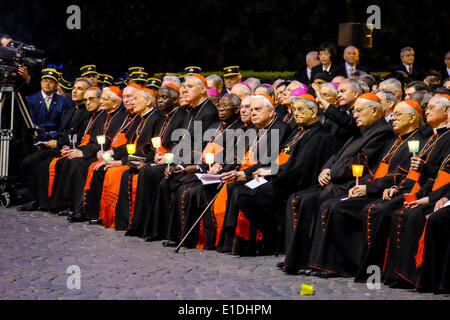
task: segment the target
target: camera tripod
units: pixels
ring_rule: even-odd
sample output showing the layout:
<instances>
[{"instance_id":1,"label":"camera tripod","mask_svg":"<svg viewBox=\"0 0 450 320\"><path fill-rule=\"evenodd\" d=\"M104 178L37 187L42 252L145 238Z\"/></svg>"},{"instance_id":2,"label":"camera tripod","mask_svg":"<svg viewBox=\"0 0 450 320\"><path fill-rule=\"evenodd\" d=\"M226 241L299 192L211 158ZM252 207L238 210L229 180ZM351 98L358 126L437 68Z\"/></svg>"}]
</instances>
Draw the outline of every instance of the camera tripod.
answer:
<instances>
[{"instance_id":1,"label":"camera tripod","mask_svg":"<svg viewBox=\"0 0 450 320\"><path fill-rule=\"evenodd\" d=\"M10 143L13 138L14 122L14 113L16 100L19 109L27 127L29 129L35 128L21 94L12 86L2 86L0 89L0 205L5 208L10 205L12 189L9 177L9 155ZM2 128L2 115L7 100L10 100L10 124L9 128ZM37 136L36 130L33 136Z\"/></svg>"}]
</instances>

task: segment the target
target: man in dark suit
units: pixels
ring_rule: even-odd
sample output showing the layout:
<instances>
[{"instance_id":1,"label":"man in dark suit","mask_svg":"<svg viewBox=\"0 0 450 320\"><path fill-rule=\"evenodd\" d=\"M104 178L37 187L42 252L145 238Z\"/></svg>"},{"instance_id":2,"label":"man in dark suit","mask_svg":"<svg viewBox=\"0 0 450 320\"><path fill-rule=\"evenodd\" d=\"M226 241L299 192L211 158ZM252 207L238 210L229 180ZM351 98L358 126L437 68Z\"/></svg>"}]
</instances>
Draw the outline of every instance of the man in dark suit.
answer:
<instances>
[{"instance_id":1,"label":"man in dark suit","mask_svg":"<svg viewBox=\"0 0 450 320\"><path fill-rule=\"evenodd\" d=\"M400 55L401 60L402 64L397 68L396 69L407 73L408 77L412 80L420 80L422 81L424 77L424 71L422 67L415 65L414 64L414 59L415 53L413 48L409 47L406 47L401 50Z\"/></svg>"},{"instance_id":2,"label":"man in dark suit","mask_svg":"<svg viewBox=\"0 0 450 320\"><path fill-rule=\"evenodd\" d=\"M445 54L445 58L444 60L445 66L441 72L441 77L442 81L450 77L450 51L449 51Z\"/></svg>"},{"instance_id":3,"label":"man in dark suit","mask_svg":"<svg viewBox=\"0 0 450 320\"><path fill-rule=\"evenodd\" d=\"M360 73L361 72L368 73L368 68L365 66L359 65L359 49L353 46L347 46L344 51L343 57L345 61L344 63L339 65L338 67L341 74L347 78L351 76L352 75L356 75Z\"/></svg>"},{"instance_id":4,"label":"man in dark suit","mask_svg":"<svg viewBox=\"0 0 450 320\"><path fill-rule=\"evenodd\" d=\"M311 75L311 79L313 79L315 74L321 72L327 72L333 78L339 75L346 76L339 69L337 64L334 62L336 58L336 50L335 46L331 43L325 43L319 46L319 56L320 64L312 68Z\"/></svg>"},{"instance_id":5,"label":"man in dark suit","mask_svg":"<svg viewBox=\"0 0 450 320\"><path fill-rule=\"evenodd\" d=\"M317 51L311 51L307 53L306 58L306 62L307 68L294 74L293 79L299 81L304 84L309 85L311 82L311 76L312 68L320 64L319 56Z\"/></svg>"},{"instance_id":6,"label":"man in dark suit","mask_svg":"<svg viewBox=\"0 0 450 320\"><path fill-rule=\"evenodd\" d=\"M54 139L58 134L58 129L61 125L67 111L72 108L72 102L56 93L59 76L55 69L43 69L41 79L41 91L27 97L26 98L29 113L32 120L38 130L38 139L41 141L46 141Z\"/></svg>"}]
</instances>

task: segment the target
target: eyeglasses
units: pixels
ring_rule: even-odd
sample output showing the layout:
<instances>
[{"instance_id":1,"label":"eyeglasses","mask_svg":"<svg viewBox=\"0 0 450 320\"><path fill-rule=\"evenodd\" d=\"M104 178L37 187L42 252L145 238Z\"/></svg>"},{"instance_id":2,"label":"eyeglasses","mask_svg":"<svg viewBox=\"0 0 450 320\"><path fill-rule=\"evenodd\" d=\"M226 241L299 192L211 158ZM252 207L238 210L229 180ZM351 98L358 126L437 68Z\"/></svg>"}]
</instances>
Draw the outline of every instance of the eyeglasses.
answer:
<instances>
[{"instance_id":1,"label":"eyeglasses","mask_svg":"<svg viewBox=\"0 0 450 320\"><path fill-rule=\"evenodd\" d=\"M218 110L222 109L226 110L227 109L231 109L235 107L234 105L225 105L219 104L217 107Z\"/></svg>"}]
</instances>

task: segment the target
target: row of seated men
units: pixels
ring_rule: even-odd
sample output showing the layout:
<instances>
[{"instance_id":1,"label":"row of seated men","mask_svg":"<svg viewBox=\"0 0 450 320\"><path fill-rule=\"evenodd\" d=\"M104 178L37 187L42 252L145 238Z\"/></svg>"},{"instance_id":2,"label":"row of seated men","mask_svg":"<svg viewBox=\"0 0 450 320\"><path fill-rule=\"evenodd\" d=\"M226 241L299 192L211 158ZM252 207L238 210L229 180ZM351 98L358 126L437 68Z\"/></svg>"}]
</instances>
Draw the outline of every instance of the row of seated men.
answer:
<instances>
[{"instance_id":1,"label":"row of seated men","mask_svg":"<svg viewBox=\"0 0 450 320\"><path fill-rule=\"evenodd\" d=\"M449 259L448 188L449 135L447 127L450 105L450 95L437 92L425 105L409 99L395 99L395 89L389 90L391 82L380 83L376 92L364 92L356 79L344 79L339 83L312 85L315 97L302 84L286 85L284 105L277 105L272 97L278 86L253 92L249 85L238 83L214 105L208 97L208 83L202 75L194 74L186 77L182 86L164 81L157 93L133 83L122 89L112 85L101 90L86 79L76 80L72 93L73 108L68 111L53 146L37 151L24 159L23 166L29 180L28 197L34 206L24 205L19 210L41 209L67 216L70 222L88 222L124 231L126 236L144 237L148 241L164 240L166 247L181 244L186 247L244 255L285 253L285 260L278 265L285 273L327 277L355 277L355 281L367 281L367 266L379 265L386 285L440 293L449 291ZM352 165L363 165L363 175L355 182ZM212 174L218 181L206 185L199 174ZM251 189L246 182L263 179L267 182ZM418 149L410 153L410 141L418 142ZM212 153L213 161L206 160Z\"/></svg>"}]
</instances>

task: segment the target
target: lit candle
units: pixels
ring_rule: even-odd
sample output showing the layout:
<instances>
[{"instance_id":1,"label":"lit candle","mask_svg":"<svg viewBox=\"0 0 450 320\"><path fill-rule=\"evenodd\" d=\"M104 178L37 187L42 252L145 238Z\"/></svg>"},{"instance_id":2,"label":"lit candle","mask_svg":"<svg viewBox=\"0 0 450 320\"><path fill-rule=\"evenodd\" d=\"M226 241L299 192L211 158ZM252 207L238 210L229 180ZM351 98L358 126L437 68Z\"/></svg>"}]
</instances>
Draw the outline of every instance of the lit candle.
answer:
<instances>
[{"instance_id":1,"label":"lit candle","mask_svg":"<svg viewBox=\"0 0 450 320\"><path fill-rule=\"evenodd\" d=\"M356 185L358 185L358 178L362 176L364 167L363 165L352 165L352 168L353 176L356 177Z\"/></svg>"},{"instance_id":2,"label":"lit candle","mask_svg":"<svg viewBox=\"0 0 450 320\"><path fill-rule=\"evenodd\" d=\"M159 149L161 146L161 137L155 137L151 139L153 147L155 148L158 153L160 152Z\"/></svg>"},{"instance_id":3,"label":"lit candle","mask_svg":"<svg viewBox=\"0 0 450 320\"><path fill-rule=\"evenodd\" d=\"M174 157L173 153L168 153L164 154L164 157L166 162L168 166L168 169L170 165L173 161L173 155Z\"/></svg>"},{"instance_id":4,"label":"lit candle","mask_svg":"<svg viewBox=\"0 0 450 320\"><path fill-rule=\"evenodd\" d=\"M206 162L209 166L210 171L211 170L211 166L214 162L214 153L205 153L205 164Z\"/></svg>"},{"instance_id":5,"label":"lit candle","mask_svg":"<svg viewBox=\"0 0 450 320\"><path fill-rule=\"evenodd\" d=\"M413 155L414 157L419 150L419 142L418 140L414 140L412 141L408 141L408 144L409 150L412 154L413 152Z\"/></svg>"},{"instance_id":6,"label":"lit candle","mask_svg":"<svg viewBox=\"0 0 450 320\"><path fill-rule=\"evenodd\" d=\"M128 154L133 155L135 153L136 149L136 145L134 144L127 144L126 148L127 147Z\"/></svg>"},{"instance_id":7,"label":"lit candle","mask_svg":"<svg viewBox=\"0 0 450 320\"><path fill-rule=\"evenodd\" d=\"M96 137L97 139L98 144L102 145L101 146L101 150L103 154L103 146L105 143L106 138L105 135L100 135Z\"/></svg>"}]
</instances>

